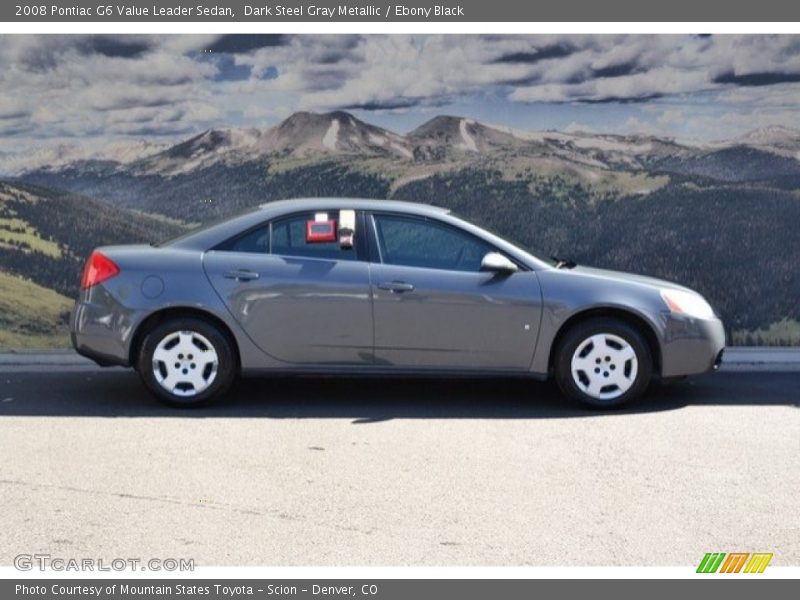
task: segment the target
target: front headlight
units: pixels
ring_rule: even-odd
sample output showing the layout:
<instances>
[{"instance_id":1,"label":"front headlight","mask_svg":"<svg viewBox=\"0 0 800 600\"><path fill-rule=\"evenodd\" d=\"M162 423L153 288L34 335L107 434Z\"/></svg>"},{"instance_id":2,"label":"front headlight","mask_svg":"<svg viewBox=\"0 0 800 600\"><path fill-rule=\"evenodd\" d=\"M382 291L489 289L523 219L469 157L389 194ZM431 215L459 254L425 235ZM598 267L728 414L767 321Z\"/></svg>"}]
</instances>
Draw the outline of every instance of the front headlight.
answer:
<instances>
[{"instance_id":1,"label":"front headlight","mask_svg":"<svg viewBox=\"0 0 800 600\"><path fill-rule=\"evenodd\" d=\"M704 298L696 293L688 291L672 289L661 289L661 296L667 306L671 312L676 313L684 314L691 317L702 319L709 319L714 317L714 312L712 308Z\"/></svg>"}]
</instances>

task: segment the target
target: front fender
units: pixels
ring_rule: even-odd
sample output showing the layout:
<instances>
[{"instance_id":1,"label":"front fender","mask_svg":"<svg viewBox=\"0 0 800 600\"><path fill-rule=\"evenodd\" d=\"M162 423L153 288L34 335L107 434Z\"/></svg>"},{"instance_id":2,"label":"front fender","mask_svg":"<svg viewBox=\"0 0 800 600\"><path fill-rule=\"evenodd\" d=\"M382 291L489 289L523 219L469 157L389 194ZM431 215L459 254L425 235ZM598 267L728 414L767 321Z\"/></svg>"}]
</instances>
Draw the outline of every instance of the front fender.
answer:
<instances>
[{"instance_id":1,"label":"front fender","mask_svg":"<svg viewBox=\"0 0 800 600\"><path fill-rule=\"evenodd\" d=\"M531 367L532 372L546 375L549 371L551 352L558 336L565 326L582 315L607 312L624 313L645 324L649 329L650 336L658 345L659 354L663 356L664 341L667 328L669 314L657 288L646 284L607 277L588 276L565 270L555 269L538 273L543 295L542 317L536 352Z\"/></svg>"}]
</instances>

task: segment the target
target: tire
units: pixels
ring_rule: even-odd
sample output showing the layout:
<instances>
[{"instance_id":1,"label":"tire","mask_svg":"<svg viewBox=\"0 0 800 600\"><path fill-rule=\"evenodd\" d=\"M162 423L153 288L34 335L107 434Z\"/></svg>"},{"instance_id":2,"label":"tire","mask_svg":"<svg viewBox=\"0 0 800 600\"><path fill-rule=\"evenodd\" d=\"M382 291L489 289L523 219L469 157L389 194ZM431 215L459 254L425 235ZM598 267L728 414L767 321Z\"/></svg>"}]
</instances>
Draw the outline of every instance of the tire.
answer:
<instances>
[{"instance_id":1,"label":"tire","mask_svg":"<svg viewBox=\"0 0 800 600\"><path fill-rule=\"evenodd\" d=\"M160 401L173 407L188 408L203 406L223 396L235 380L238 371L232 345L227 335L216 326L205 320L193 317L171 319L157 325L147 333L141 345L137 362L137 369L146 387Z\"/></svg>"},{"instance_id":2,"label":"tire","mask_svg":"<svg viewBox=\"0 0 800 600\"><path fill-rule=\"evenodd\" d=\"M558 386L566 396L593 408L616 408L641 397L649 386L653 372L653 361L648 343L639 329L622 320L608 317L592 318L578 324L567 331L557 347L554 362L554 372Z\"/></svg>"}]
</instances>

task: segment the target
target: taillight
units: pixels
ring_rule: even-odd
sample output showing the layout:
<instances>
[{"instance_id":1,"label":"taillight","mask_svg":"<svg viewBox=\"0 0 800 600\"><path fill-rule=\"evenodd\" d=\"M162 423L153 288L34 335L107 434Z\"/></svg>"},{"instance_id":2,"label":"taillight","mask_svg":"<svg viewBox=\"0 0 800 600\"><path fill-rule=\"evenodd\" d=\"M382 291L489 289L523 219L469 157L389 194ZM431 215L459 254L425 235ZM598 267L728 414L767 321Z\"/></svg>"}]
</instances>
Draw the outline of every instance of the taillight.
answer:
<instances>
[{"instance_id":1,"label":"taillight","mask_svg":"<svg viewBox=\"0 0 800 600\"><path fill-rule=\"evenodd\" d=\"M118 266L110 259L98 251L94 251L89 258L85 266L81 282L81 289L86 289L103 282L119 274L120 270Z\"/></svg>"}]
</instances>

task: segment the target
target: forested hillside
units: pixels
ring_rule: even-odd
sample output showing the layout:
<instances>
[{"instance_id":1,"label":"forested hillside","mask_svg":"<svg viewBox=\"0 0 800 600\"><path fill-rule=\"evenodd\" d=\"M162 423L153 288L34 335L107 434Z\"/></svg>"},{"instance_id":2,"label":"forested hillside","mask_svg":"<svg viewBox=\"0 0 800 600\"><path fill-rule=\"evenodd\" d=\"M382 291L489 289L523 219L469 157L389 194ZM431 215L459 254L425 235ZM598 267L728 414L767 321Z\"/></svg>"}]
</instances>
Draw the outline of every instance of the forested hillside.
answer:
<instances>
[{"instance_id":1,"label":"forested hillside","mask_svg":"<svg viewBox=\"0 0 800 600\"><path fill-rule=\"evenodd\" d=\"M106 244L156 240L183 231L183 226L165 219L119 209L86 197L67 192L53 190L27 184L0 182L0 271L26 279L69 297L76 295L84 261L94 247Z\"/></svg>"},{"instance_id":2,"label":"forested hillside","mask_svg":"<svg viewBox=\"0 0 800 600\"><path fill-rule=\"evenodd\" d=\"M587 192L574 191L567 202L553 194L533 196L525 182L506 182L496 173L463 172L446 177L437 176L407 185L396 192L396 198L418 201L431 198L471 219L504 234L540 254L571 258L583 264L646 274L678 282L703 292L719 310L732 331L757 329L784 318L800 322L800 228L789 224L800 223L800 199L797 193L761 187L721 186L700 187L685 183L673 183L645 196L630 196L596 202Z\"/></svg>"}]
</instances>

